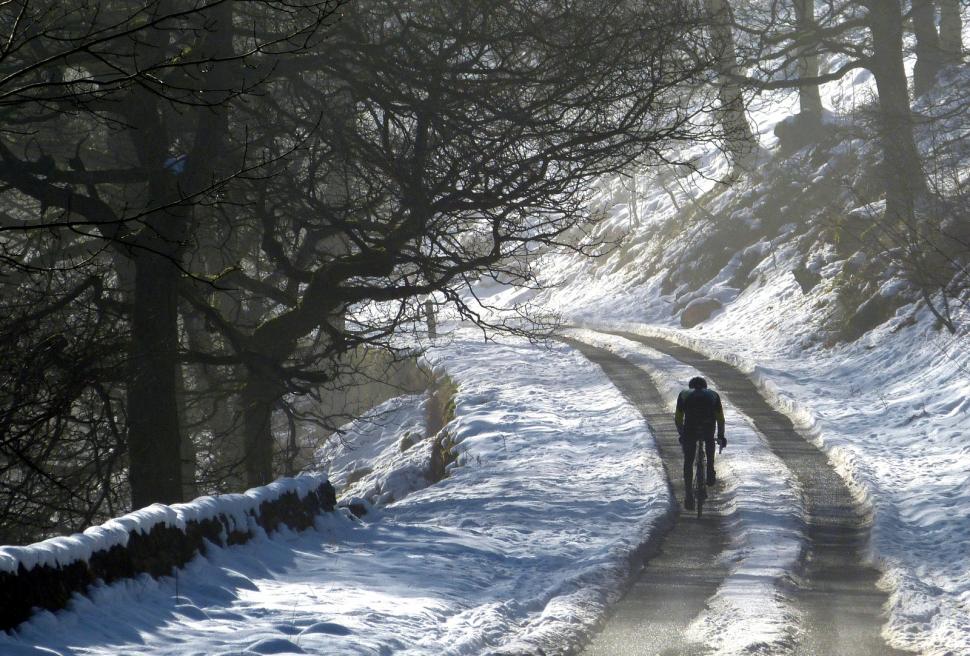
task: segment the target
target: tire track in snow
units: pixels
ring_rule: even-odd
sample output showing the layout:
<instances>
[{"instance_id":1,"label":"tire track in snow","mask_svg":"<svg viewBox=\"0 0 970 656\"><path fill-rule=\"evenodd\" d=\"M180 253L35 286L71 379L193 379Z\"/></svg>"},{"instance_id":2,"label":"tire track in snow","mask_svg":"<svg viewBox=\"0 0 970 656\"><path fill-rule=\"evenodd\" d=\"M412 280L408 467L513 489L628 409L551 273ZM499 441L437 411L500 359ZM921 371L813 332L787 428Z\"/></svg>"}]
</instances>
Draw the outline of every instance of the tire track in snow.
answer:
<instances>
[{"instance_id":1,"label":"tire track in snow","mask_svg":"<svg viewBox=\"0 0 970 656\"><path fill-rule=\"evenodd\" d=\"M648 560L639 576L623 598L614 607L602 631L596 634L584 652L588 656L619 656L623 654L646 654L664 656L704 654L703 645L686 643L689 624L705 609L705 603L716 591L729 572L720 557L727 547L722 505L716 493L708 503L703 517L698 521L691 512L672 510L672 527L645 549ZM612 352L563 336L562 341L575 348L591 361L599 365L613 382L643 415L655 435L661 458L677 504L680 509L684 497L681 450L677 441L676 427L663 399L651 380L640 368Z\"/></svg>"},{"instance_id":2,"label":"tire track in snow","mask_svg":"<svg viewBox=\"0 0 970 656\"><path fill-rule=\"evenodd\" d=\"M752 420L755 426L765 437L769 446L794 473L802 489L808 514L806 532L809 541L794 593L797 607L804 619L796 656L839 654L845 656L900 656L904 653L889 648L881 636L887 594L877 587L878 570L862 562L869 532L869 521L866 513L854 499L845 483L836 473L822 452L797 432L790 419L770 406L747 375L726 363L714 360L667 340L624 331L598 330L604 333L626 338L667 354L694 367L712 380L719 392Z\"/></svg>"}]
</instances>

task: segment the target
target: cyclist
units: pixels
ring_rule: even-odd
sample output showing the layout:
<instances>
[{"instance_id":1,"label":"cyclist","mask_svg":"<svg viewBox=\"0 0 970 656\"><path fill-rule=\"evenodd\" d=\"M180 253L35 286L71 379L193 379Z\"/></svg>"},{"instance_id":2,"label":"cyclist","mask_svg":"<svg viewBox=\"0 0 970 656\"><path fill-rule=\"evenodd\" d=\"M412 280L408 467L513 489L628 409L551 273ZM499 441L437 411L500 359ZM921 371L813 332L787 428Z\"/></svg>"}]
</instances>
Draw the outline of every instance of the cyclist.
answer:
<instances>
[{"instance_id":1,"label":"cyclist","mask_svg":"<svg viewBox=\"0 0 970 656\"><path fill-rule=\"evenodd\" d=\"M708 387L705 379L698 376L689 381L688 388L679 394L676 407L675 420L684 456L684 477L686 489L685 508L692 511L695 506L693 490L693 474L695 454L698 440L703 440L705 444L708 485L713 485L716 480L714 466L715 444L715 429L717 434L717 442L722 449L726 446L725 423L722 405L719 395Z\"/></svg>"}]
</instances>

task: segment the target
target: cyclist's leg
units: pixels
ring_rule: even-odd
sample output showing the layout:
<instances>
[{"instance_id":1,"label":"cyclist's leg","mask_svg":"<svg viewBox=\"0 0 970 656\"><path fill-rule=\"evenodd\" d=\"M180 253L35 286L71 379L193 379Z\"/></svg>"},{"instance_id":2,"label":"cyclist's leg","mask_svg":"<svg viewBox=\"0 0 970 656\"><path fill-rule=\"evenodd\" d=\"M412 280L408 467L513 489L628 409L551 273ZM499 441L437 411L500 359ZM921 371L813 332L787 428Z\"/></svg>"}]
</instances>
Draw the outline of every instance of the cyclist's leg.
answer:
<instances>
[{"instance_id":1,"label":"cyclist's leg","mask_svg":"<svg viewBox=\"0 0 970 656\"><path fill-rule=\"evenodd\" d=\"M682 447L684 458L684 470L685 492L686 498L689 502L693 500L693 475L696 447L696 440L685 437L682 442Z\"/></svg>"},{"instance_id":2,"label":"cyclist's leg","mask_svg":"<svg viewBox=\"0 0 970 656\"><path fill-rule=\"evenodd\" d=\"M713 434L709 439L705 439L706 464L707 484L709 485L713 485L716 479L716 475L714 465L714 461L716 449L716 442Z\"/></svg>"}]
</instances>

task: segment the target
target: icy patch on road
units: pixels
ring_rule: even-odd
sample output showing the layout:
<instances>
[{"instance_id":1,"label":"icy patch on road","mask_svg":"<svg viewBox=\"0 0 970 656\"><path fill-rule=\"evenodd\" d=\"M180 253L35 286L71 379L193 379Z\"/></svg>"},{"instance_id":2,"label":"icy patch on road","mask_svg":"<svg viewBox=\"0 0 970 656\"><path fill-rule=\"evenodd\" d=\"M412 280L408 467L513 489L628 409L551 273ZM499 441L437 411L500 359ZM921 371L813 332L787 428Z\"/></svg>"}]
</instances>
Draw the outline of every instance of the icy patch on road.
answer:
<instances>
[{"instance_id":1,"label":"icy patch on road","mask_svg":"<svg viewBox=\"0 0 970 656\"><path fill-rule=\"evenodd\" d=\"M709 602L706 610L691 624L687 637L689 641L705 646L718 656L730 656L757 653L783 654L791 651L795 643L795 628L799 623L797 613L783 590L798 564L805 542L802 530L804 511L796 480L785 464L772 453L746 418L724 399L728 447L715 459L720 483L715 492L726 500L726 525L731 532L731 548L724 556L730 572ZM673 415L677 396L691 377L699 375L695 369L665 354L630 340L589 330L572 330L570 335L593 345L610 350L638 366L651 376L664 398L669 400L669 410Z\"/></svg>"}]
</instances>

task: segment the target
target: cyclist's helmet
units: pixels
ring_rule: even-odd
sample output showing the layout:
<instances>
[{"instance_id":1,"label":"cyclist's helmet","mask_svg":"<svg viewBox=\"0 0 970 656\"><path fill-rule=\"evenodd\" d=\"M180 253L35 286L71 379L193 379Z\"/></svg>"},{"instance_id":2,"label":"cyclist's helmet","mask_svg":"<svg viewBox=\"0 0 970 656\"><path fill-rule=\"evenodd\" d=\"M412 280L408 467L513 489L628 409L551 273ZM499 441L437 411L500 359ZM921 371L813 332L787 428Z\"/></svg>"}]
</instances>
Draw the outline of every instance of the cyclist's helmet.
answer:
<instances>
[{"instance_id":1,"label":"cyclist's helmet","mask_svg":"<svg viewBox=\"0 0 970 656\"><path fill-rule=\"evenodd\" d=\"M702 377L693 377L689 382L688 387L691 389L707 389L707 384L706 380Z\"/></svg>"}]
</instances>

